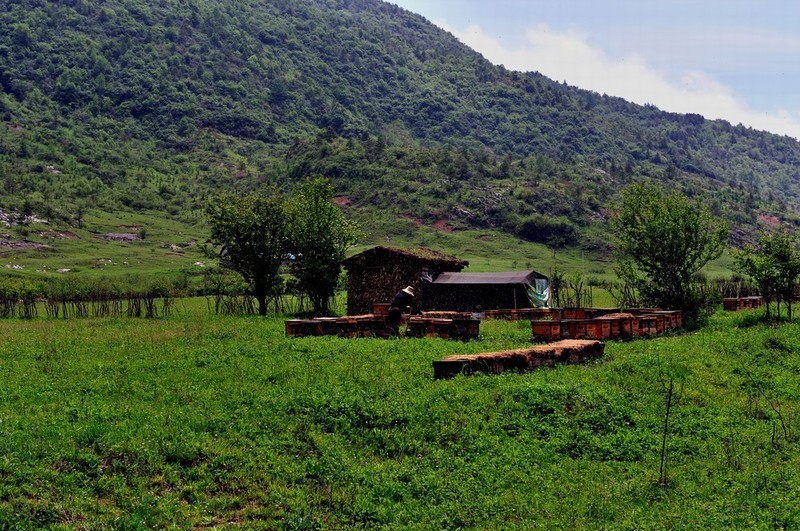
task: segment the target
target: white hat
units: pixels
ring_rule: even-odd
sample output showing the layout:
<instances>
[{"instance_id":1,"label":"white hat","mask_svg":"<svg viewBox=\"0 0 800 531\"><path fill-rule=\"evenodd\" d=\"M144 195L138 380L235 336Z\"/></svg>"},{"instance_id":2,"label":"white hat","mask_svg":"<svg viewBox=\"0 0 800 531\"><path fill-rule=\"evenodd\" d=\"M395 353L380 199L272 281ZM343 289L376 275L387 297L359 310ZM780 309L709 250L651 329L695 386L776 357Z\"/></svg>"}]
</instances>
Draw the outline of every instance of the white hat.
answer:
<instances>
[{"instance_id":1,"label":"white hat","mask_svg":"<svg viewBox=\"0 0 800 531\"><path fill-rule=\"evenodd\" d=\"M408 286L402 290L405 293L413 297L414 295L414 291L412 286Z\"/></svg>"}]
</instances>

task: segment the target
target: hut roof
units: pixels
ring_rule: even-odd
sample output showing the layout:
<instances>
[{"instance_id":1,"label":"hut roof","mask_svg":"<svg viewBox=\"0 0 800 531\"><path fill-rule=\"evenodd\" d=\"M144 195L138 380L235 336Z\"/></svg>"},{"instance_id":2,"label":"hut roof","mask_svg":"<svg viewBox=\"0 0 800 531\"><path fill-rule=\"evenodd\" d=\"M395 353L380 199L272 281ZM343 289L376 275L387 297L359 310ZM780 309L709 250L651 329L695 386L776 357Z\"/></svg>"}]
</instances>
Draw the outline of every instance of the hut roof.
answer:
<instances>
[{"instance_id":1,"label":"hut roof","mask_svg":"<svg viewBox=\"0 0 800 531\"><path fill-rule=\"evenodd\" d=\"M475 273L449 272L445 272L436 277L433 284L454 284L463 285L486 284L500 285L519 284L531 284L534 279L547 277L535 271L517 271L515 272Z\"/></svg>"},{"instance_id":2,"label":"hut roof","mask_svg":"<svg viewBox=\"0 0 800 531\"><path fill-rule=\"evenodd\" d=\"M379 246L362 252L348 258L343 261L343 266L348 269L359 264L366 263L376 260L381 260L390 259L394 256L416 259L421 261L457 269L462 269L468 266L469 262L440 252L432 249L426 248L405 249L392 247Z\"/></svg>"}]
</instances>

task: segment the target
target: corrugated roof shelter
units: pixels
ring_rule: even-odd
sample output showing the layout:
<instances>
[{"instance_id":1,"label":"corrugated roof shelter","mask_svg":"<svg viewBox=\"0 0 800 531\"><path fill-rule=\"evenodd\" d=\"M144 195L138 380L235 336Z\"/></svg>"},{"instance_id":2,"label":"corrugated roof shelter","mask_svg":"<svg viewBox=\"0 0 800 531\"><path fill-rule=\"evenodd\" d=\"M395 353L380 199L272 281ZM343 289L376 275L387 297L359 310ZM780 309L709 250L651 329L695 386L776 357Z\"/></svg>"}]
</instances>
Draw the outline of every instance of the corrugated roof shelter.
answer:
<instances>
[{"instance_id":1,"label":"corrugated roof shelter","mask_svg":"<svg viewBox=\"0 0 800 531\"><path fill-rule=\"evenodd\" d=\"M375 247L353 256L343 261L343 266L347 272L347 314L352 315L371 313L373 303L390 302L397 292L410 285L420 289L423 285L429 285L431 280L446 272L457 272L468 266L468 262L428 248L404 249L389 247ZM419 303L426 309L424 288L418 291Z\"/></svg>"},{"instance_id":2,"label":"corrugated roof shelter","mask_svg":"<svg viewBox=\"0 0 800 531\"><path fill-rule=\"evenodd\" d=\"M535 271L517 271L513 272L479 273L445 272L435 277L433 283L425 287L424 307L430 309L460 311L482 311L492 309L527 308L547 306L549 302L549 282L547 277Z\"/></svg>"}]
</instances>

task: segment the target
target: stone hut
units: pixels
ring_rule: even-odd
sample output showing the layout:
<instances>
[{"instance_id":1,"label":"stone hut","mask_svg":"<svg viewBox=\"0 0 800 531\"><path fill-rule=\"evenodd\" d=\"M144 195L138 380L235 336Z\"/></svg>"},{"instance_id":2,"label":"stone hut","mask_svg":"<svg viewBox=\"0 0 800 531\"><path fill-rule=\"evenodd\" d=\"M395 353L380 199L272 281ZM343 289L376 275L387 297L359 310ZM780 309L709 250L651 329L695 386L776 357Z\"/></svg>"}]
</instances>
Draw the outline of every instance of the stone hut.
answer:
<instances>
[{"instance_id":1,"label":"stone hut","mask_svg":"<svg viewBox=\"0 0 800 531\"><path fill-rule=\"evenodd\" d=\"M371 313L374 303L390 302L396 293L405 287L411 285L417 290L419 303L424 309L432 309L425 302L426 287L443 272L458 272L468 266L468 262L428 248L404 249L389 247L376 247L355 255L343 261L343 266L347 272L347 315L357 315Z\"/></svg>"}]
</instances>

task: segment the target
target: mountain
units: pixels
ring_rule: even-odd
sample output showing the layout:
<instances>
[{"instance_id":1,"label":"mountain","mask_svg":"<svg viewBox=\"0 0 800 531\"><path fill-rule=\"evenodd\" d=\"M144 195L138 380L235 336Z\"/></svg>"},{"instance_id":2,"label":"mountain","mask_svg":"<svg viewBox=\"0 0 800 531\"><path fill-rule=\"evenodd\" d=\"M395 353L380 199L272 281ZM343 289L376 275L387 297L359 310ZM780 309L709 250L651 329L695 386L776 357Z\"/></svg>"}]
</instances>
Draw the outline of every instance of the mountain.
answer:
<instances>
[{"instance_id":1,"label":"mountain","mask_svg":"<svg viewBox=\"0 0 800 531\"><path fill-rule=\"evenodd\" d=\"M621 187L638 179L651 179L709 201L714 212L730 217L740 236L767 222L797 223L800 194L800 144L796 140L694 115L674 114L558 83L536 73L512 72L491 63L418 15L379 0L66 0L3 0L0 4L0 158L1 207L31 210L70 220L86 208L151 210L189 218L208 190L221 187L244 191L267 185L283 185L313 173L329 175L349 207L367 216L408 216L458 227L491 227L566 246L603 223L605 207Z\"/></svg>"}]
</instances>

